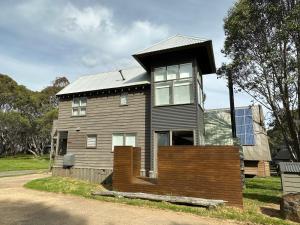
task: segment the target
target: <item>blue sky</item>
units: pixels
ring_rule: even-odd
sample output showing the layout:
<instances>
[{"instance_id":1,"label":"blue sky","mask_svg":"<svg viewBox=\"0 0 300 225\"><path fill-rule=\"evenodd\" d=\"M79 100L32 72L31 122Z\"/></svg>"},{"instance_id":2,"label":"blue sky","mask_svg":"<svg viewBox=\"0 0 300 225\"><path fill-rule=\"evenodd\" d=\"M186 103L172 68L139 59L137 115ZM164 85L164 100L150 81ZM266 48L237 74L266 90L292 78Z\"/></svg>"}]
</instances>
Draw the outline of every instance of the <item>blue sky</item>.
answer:
<instances>
[{"instance_id":1,"label":"blue sky","mask_svg":"<svg viewBox=\"0 0 300 225\"><path fill-rule=\"evenodd\" d=\"M20 84L24 85L33 90L39 90L48 85L55 77L64 75L72 82L81 75L92 74L133 66L137 64L131 56L135 52L161 40L177 34L188 35L212 39L213 43L216 65L220 66L225 60L220 52L224 42L223 19L226 15L229 8L234 4L234 0L224 0L220 1L214 0L150 0L83 0L79 1L51 0L8 0L0 2L1 13L0 18L0 73L8 74ZM210 108L229 107L228 92L225 80L217 79L215 75L207 75L204 79L205 92L207 96L205 107ZM236 99L236 106L251 105L250 98L244 94L237 94Z\"/></svg>"}]
</instances>

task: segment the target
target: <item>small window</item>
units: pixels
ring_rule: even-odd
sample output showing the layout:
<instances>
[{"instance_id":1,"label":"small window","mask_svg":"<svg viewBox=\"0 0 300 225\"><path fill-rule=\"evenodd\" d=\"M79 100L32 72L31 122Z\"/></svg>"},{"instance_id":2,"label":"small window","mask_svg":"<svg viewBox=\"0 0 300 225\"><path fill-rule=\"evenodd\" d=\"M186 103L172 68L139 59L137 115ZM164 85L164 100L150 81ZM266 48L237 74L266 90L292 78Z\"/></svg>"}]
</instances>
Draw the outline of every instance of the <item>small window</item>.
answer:
<instances>
[{"instance_id":1,"label":"small window","mask_svg":"<svg viewBox=\"0 0 300 225\"><path fill-rule=\"evenodd\" d=\"M121 107L123 105L128 105L128 93L122 93L120 97L120 103Z\"/></svg>"},{"instance_id":2,"label":"small window","mask_svg":"<svg viewBox=\"0 0 300 225\"><path fill-rule=\"evenodd\" d=\"M173 66L168 66L167 69L167 80L172 80L177 79L178 69L179 71L178 66L179 65L171 65Z\"/></svg>"},{"instance_id":3,"label":"small window","mask_svg":"<svg viewBox=\"0 0 300 225\"><path fill-rule=\"evenodd\" d=\"M170 146L170 132L168 131L158 131L160 132L156 132L157 136L157 145L160 146Z\"/></svg>"},{"instance_id":4,"label":"small window","mask_svg":"<svg viewBox=\"0 0 300 225\"><path fill-rule=\"evenodd\" d=\"M194 136L193 131L172 131L172 145L194 145Z\"/></svg>"},{"instance_id":5,"label":"small window","mask_svg":"<svg viewBox=\"0 0 300 225\"><path fill-rule=\"evenodd\" d=\"M74 98L72 104L72 116L85 116L86 114L87 99L86 97L83 97L79 98Z\"/></svg>"},{"instance_id":6,"label":"small window","mask_svg":"<svg viewBox=\"0 0 300 225\"><path fill-rule=\"evenodd\" d=\"M180 79L184 78L188 78L192 77L192 63L187 63L185 64L181 64L180 67L180 77L179 77Z\"/></svg>"},{"instance_id":7,"label":"small window","mask_svg":"<svg viewBox=\"0 0 300 225\"><path fill-rule=\"evenodd\" d=\"M96 148L97 146L97 135L87 135L87 142L86 144L87 148Z\"/></svg>"},{"instance_id":8,"label":"small window","mask_svg":"<svg viewBox=\"0 0 300 225\"><path fill-rule=\"evenodd\" d=\"M154 81L157 82L166 80L166 69L165 67L161 67L159 68L155 68L154 71Z\"/></svg>"}]
</instances>

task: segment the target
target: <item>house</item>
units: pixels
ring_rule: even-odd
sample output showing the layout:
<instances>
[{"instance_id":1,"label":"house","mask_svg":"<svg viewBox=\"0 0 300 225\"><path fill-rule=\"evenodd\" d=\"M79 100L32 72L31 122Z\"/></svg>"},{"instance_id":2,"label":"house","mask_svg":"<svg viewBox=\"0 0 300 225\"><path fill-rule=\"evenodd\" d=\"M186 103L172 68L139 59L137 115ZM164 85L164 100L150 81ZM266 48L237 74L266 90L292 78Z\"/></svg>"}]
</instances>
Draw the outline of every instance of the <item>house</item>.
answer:
<instances>
[{"instance_id":1,"label":"house","mask_svg":"<svg viewBox=\"0 0 300 225\"><path fill-rule=\"evenodd\" d=\"M53 174L61 174L66 173L65 167L70 165L70 161L66 164L66 154L75 156L72 162L72 176L98 182L102 182L111 174L113 166L113 156L114 146L137 146L141 148L141 165L140 174L145 176L156 177L157 171L157 146L198 145L204 144L204 127L203 90L202 76L216 72L212 45L212 41L188 36L177 35L160 42L133 55L140 66L132 68L81 77L56 94L59 99L59 115L52 132L52 147L56 153L53 169Z\"/></svg>"},{"instance_id":2,"label":"house","mask_svg":"<svg viewBox=\"0 0 300 225\"><path fill-rule=\"evenodd\" d=\"M264 117L262 107L259 105L252 105L254 106L236 107L235 110L236 132L240 143L242 145L244 157L244 171L245 175L254 176L270 176L270 168L269 163L271 160L270 152L267 134L264 124ZM233 143L231 126L230 111L229 109L214 109L205 111L205 144L212 145L220 144L221 145L232 145Z\"/></svg>"}]
</instances>

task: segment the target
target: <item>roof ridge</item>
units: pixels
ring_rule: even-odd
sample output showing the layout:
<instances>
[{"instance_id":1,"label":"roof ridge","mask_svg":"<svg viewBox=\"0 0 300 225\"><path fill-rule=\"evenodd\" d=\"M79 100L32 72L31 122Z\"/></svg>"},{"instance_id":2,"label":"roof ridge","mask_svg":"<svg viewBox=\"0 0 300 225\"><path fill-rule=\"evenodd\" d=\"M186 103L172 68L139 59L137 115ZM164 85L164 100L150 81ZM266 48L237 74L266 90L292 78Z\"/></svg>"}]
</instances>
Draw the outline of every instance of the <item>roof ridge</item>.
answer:
<instances>
[{"instance_id":1,"label":"roof ridge","mask_svg":"<svg viewBox=\"0 0 300 225\"><path fill-rule=\"evenodd\" d=\"M141 50L133 54L136 55L134 54L139 54L139 52L142 52L150 48L152 48L152 47L157 45L168 40L177 36L178 34L171 36L166 39L160 40L162 41L157 42L152 45Z\"/></svg>"},{"instance_id":2,"label":"roof ridge","mask_svg":"<svg viewBox=\"0 0 300 225\"><path fill-rule=\"evenodd\" d=\"M122 68L114 70L103 72L102 72L95 74L91 74L81 75L78 79L84 78L85 77L96 76L110 73L119 72L119 70L125 71L124 70L139 69L144 69L144 68L138 65L136 66L134 66L126 68Z\"/></svg>"}]
</instances>

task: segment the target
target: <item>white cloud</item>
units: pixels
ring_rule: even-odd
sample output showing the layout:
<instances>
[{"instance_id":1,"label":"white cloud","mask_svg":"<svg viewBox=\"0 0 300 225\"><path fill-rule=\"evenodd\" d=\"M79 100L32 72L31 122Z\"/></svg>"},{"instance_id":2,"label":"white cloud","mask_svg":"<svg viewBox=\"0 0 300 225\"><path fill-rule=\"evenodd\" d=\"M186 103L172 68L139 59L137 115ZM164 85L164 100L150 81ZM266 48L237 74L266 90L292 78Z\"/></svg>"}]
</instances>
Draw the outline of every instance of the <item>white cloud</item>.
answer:
<instances>
[{"instance_id":1,"label":"white cloud","mask_svg":"<svg viewBox=\"0 0 300 225\"><path fill-rule=\"evenodd\" d=\"M104 67L109 68L115 66L119 61L122 65L125 61L132 65L132 60L128 60L134 52L166 37L170 34L167 25L157 25L145 20L140 20L132 21L127 24L123 24L117 23L112 10L98 3L92 6L79 6L72 2L45 0L30 0L9 5L5 10L5 5L3 12L0 16L0 25L14 27L20 36L31 37L33 42L38 38L43 41L56 40L57 45L61 44L60 48L65 50L63 53L68 60L79 63L89 68L99 66L98 63L106 63ZM47 42L43 48L59 48L59 46L47 46ZM13 18L13 20L7 20L7 18Z\"/></svg>"}]
</instances>

